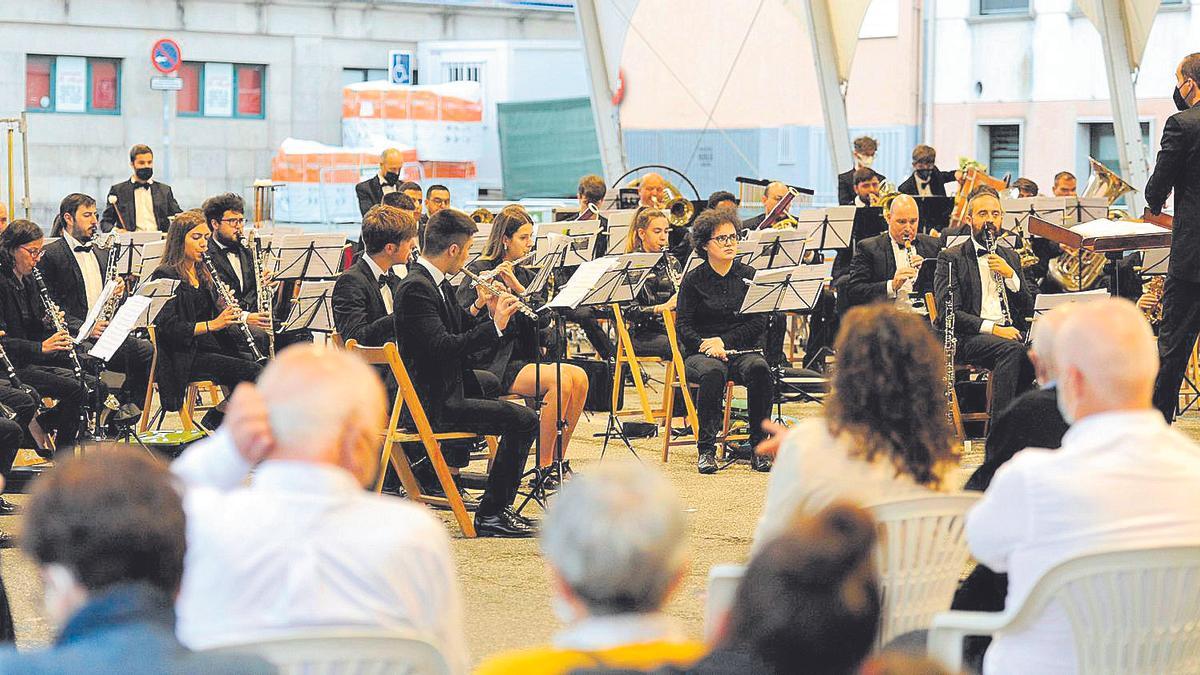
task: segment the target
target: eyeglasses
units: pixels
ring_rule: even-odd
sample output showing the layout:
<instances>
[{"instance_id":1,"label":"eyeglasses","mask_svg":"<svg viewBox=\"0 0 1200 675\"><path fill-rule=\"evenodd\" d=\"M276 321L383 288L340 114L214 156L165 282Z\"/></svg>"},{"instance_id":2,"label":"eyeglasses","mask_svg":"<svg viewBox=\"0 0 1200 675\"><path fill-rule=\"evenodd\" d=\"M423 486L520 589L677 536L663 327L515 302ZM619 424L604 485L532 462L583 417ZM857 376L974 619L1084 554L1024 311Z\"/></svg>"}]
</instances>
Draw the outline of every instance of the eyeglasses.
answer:
<instances>
[{"instance_id":1,"label":"eyeglasses","mask_svg":"<svg viewBox=\"0 0 1200 675\"><path fill-rule=\"evenodd\" d=\"M242 225L246 222L244 218L236 218L226 219L222 218L219 222L223 223L227 223L233 225Z\"/></svg>"},{"instance_id":2,"label":"eyeglasses","mask_svg":"<svg viewBox=\"0 0 1200 675\"><path fill-rule=\"evenodd\" d=\"M726 235L715 236L711 238L711 241L715 242L720 245L727 245L732 244L738 241L738 236L735 234L728 234Z\"/></svg>"},{"instance_id":3,"label":"eyeglasses","mask_svg":"<svg viewBox=\"0 0 1200 675\"><path fill-rule=\"evenodd\" d=\"M449 199L437 198L429 198L427 201L431 204L435 205L444 206L449 204Z\"/></svg>"},{"instance_id":4,"label":"eyeglasses","mask_svg":"<svg viewBox=\"0 0 1200 675\"><path fill-rule=\"evenodd\" d=\"M30 248L27 246L20 246L19 248L29 254L34 260L38 260L43 256L44 252L44 248L40 247L36 248Z\"/></svg>"}]
</instances>

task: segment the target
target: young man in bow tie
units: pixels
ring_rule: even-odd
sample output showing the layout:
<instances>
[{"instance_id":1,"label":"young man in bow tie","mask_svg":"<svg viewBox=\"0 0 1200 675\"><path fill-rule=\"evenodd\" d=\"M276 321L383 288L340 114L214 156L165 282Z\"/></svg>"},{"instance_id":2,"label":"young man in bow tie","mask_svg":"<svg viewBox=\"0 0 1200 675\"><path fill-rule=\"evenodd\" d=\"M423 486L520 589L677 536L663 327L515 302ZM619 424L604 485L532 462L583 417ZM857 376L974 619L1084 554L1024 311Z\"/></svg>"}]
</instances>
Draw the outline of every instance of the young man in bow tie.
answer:
<instances>
[{"instance_id":1,"label":"young man in bow tie","mask_svg":"<svg viewBox=\"0 0 1200 675\"><path fill-rule=\"evenodd\" d=\"M130 151L130 159L133 172L131 179L112 185L108 193L107 206L101 219L102 230L106 232L116 227L131 231L167 231L170 217L182 212L169 185L152 180L154 157L151 148L142 144L136 144Z\"/></svg>"}]
</instances>

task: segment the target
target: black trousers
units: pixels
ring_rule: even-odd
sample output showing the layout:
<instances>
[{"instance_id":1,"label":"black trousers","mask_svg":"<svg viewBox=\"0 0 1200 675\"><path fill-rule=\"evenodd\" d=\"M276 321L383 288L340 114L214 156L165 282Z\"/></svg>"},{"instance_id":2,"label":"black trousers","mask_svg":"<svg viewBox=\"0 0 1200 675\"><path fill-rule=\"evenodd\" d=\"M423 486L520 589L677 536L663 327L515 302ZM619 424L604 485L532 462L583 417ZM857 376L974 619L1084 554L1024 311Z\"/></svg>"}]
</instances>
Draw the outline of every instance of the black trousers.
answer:
<instances>
[{"instance_id":1,"label":"black trousers","mask_svg":"<svg viewBox=\"0 0 1200 675\"><path fill-rule=\"evenodd\" d=\"M192 365L190 381L209 380L223 386L233 387L242 382L254 382L263 368L250 360L230 355L204 351L197 351Z\"/></svg>"},{"instance_id":2,"label":"black trousers","mask_svg":"<svg viewBox=\"0 0 1200 675\"><path fill-rule=\"evenodd\" d=\"M37 403L31 395L25 391L5 384L0 384L0 402L16 412L16 420L11 420L6 417L0 417L0 474L7 480L10 474L15 456L25 435L25 430L36 413Z\"/></svg>"},{"instance_id":3,"label":"black trousers","mask_svg":"<svg viewBox=\"0 0 1200 675\"><path fill-rule=\"evenodd\" d=\"M576 309L564 311L564 315L567 320L577 323L582 329L596 351L598 357L602 360L606 361L613 357L615 350L612 342L606 331L600 325L592 308L588 307L581 307Z\"/></svg>"},{"instance_id":4,"label":"black trousers","mask_svg":"<svg viewBox=\"0 0 1200 675\"><path fill-rule=\"evenodd\" d=\"M38 365L19 368L16 373L23 383L32 387L41 395L54 398L59 402L41 417L42 427L46 430L55 432L55 444L57 448L64 448L74 444L80 431L81 412L86 398L103 401L107 396L107 387L96 377L85 374L84 377L88 388L95 393L89 398L84 387L71 369L59 367Z\"/></svg>"},{"instance_id":5,"label":"black trousers","mask_svg":"<svg viewBox=\"0 0 1200 675\"><path fill-rule=\"evenodd\" d=\"M1154 387L1153 403L1168 422L1172 422L1177 412L1179 392L1190 356L1200 330L1200 283L1183 280L1168 276L1164 284L1163 301L1163 319L1159 329L1158 344L1160 367Z\"/></svg>"},{"instance_id":6,"label":"black trousers","mask_svg":"<svg viewBox=\"0 0 1200 675\"><path fill-rule=\"evenodd\" d=\"M701 354L693 354L684 359L688 382L698 385L697 402L697 412L699 420L698 449L701 454L714 452L716 438L721 430L723 414L723 395L726 382L730 380L747 388L749 439L752 446L757 445L765 436L761 423L768 418L773 397L773 382L769 366L762 355L752 353L733 356L727 362Z\"/></svg>"},{"instance_id":7,"label":"black trousers","mask_svg":"<svg viewBox=\"0 0 1200 675\"><path fill-rule=\"evenodd\" d=\"M1017 395L1032 387L1034 375L1033 367L1024 344L1018 341L1008 340L987 333L958 338L955 362L990 369L992 396L990 414L994 420Z\"/></svg>"},{"instance_id":8,"label":"black trousers","mask_svg":"<svg viewBox=\"0 0 1200 675\"><path fill-rule=\"evenodd\" d=\"M500 442L477 513L481 516L493 515L512 505L535 437L539 430L539 417L533 410L513 402L471 398L465 398L446 402L435 428L436 431L460 431L485 435L500 435Z\"/></svg>"},{"instance_id":9,"label":"black trousers","mask_svg":"<svg viewBox=\"0 0 1200 675\"><path fill-rule=\"evenodd\" d=\"M107 363L107 368L113 372L122 373L125 377L122 387L122 391L126 401L135 403L139 406L143 404L149 381L151 364L153 357L153 347L149 341L136 338L129 337L115 352L111 361Z\"/></svg>"},{"instance_id":10,"label":"black trousers","mask_svg":"<svg viewBox=\"0 0 1200 675\"><path fill-rule=\"evenodd\" d=\"M827 286L822 291L809 317L809 334L805 347L804 368L823 370L826 353L832 350L832 346L840 323L836 298L832 291Z\"/></svg>"},{"instance_id":11,"label":"black trousers","mask_svg":"<svg viewBox=\"0 0 1200 675\"><path fill-rule=\"evenodd\" d=\"M671 346L668 336L664 333L645 331L641 333L635 333L630 336L633 348L638 357L658 357L668 361L672 356Z\"/></svg>"}]
</instances>

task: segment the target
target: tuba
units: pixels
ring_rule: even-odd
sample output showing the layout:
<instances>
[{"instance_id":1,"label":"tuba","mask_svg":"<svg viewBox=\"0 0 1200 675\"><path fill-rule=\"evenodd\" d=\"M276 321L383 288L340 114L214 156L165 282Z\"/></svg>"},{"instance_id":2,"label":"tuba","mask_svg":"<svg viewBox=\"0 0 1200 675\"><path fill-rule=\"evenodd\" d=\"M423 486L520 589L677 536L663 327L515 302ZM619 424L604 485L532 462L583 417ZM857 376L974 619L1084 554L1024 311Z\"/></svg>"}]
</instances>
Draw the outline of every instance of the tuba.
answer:
<instances>
[{"instance_id":1,"label":"tuba","mask_svg":"<svg viewBox=\"0 0 1200 675\"><path fill-rule=\"evenodd\" d=\"M1074 253L1065 252L1049 262L1047 275L1065 291L1074 292L1090 289L1103 273L1107 260L1103 255L1090 251L1078 251ZM1089 157L1091 175L1081 197L1086 198L1101 197L1107 199L1110 206L1127 193L1136 190L1115 173L1093 158ZM1126 215L1121 211L1110 209L1109 218Z\"/></svg>"},{"instance_id":2,"label":"tuba","mask_svg":"<svg viewBox=\"0 0 1200 675\"><path fill-rule=\"evenodd\" d=\"M660 208L667 214L668 224L673 228L684 227L690 223L694 215L695 208L692 202L683 197L676 197L671 199L664 205Z\"/></svg>"}]
</instances>

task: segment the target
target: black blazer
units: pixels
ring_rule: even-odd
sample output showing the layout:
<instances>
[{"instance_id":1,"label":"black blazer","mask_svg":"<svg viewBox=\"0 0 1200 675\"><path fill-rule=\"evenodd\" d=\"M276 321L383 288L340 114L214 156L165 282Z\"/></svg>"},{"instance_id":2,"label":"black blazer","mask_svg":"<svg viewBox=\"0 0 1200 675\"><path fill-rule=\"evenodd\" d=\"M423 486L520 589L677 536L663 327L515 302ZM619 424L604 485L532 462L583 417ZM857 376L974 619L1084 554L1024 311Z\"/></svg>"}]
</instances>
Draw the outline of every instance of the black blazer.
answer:
<instances>
[{"instance_id":1,"label":"black blazer","mask_svg":"<svg viewBox=\"0 0 1200 675\"><path fill-rule=\"evenodd\" d=\"M938 320L940 325L944 325L946 298L948 289L947 260L953 265L954 283L955 333L964 337L978 334L983 320L979 315L981 308L981 283L978 268L978 258L972 239L944 250L938 256L934 281L935 296L938 306ZM1027 331L1027 318L1032 312L1034 301L1032 286L1022 272L1018 255L1009 247L1000 244L996 251L1013 269L1020 280L1020 291L1014 293L1005 288L1014 325L1018 330Z\"/></svg>"},{"instance_id":2,"label":"black blazer","mask_svg":"<svg viewBox=\"0 0 1200 675\"><path fill-rule=\"evenodd\" d=\"M194 335L195 324L215 318L219 313L214 289L202 280L199 287L193 287L172 268L160 267L151 274L151 279L170 279L179 281L174 296L166 302L154 321L158 350L155 377L163 407L174 412L180 409L197 350L211 350L235 356L239 351L232 327L206 335Z\"/></svg>"},{"instance_id":3,"label":"black blazer","mask_svg":"<svg viewBox=\"0 0 1200 675\"><path fill-rule=\"evenodd\" d=\"M446 401L464 399L464 381L468 376L467 357L491 346L499 339L494 323L483 313L478 317L471 317L453 297L446 299L433 282L432 276L423 265L414 264L399 285L395 294L393 315L395 336L401 355L427 415L436 428Z\"/></svg>"},{"instance_id":4,"label":"black blazer","mask_svg":"<svg viewBox=\"0 0 1200 675\"><path fill-rule=\"evenodd\" d=\"M366 261L361 259L337 277L333 291L331 304L335 325L341 337L347 341L353 339L365 346L381 346L395 337L395 328L392 314L388 313L381 295L377 279ZM400 284L400 278L392 276L386 283L394 295Z\"/></svg>"},{"instance_id":5,"label":"black blazer","mask_svg":"<svg viewBox=\"0 0 1200 675\"><path fill-rule=\"evenodd\" d=\"M368 179L356 184L355 189L360 211L360 214L364 216L371 207L381 204L383 196L381 177L377 174Z\"/></svg>"},{"instance_id":6,"label":"black blazer","mask_svg":"<svg viewBox=\"0 0 1200 675\"><path fill-rule=\"evenodd\" d=\"M125 223L123 228L131 231L136 230L136 210L134 198L134 183L129 179L111 186L108 195L115 195L117 199L116 205L107 204L101 220L102 230L106 232ZM150 188L158 230L165 233L169 227L169 218L183 211L177 202L169 185L156 181L150 184Z\"/></svg>"},{"instance_id":7,"label":"black blazer","mask_svg":"<svg viewBox=\"0 0 1200 675\"><path fill-rule=\"evenodd\" d=\"M759 213L753 217L742 221L742 229L751 231L759 229L766 216L766 213Z\"/></svg>"},{"instance_id":8,"label":"black blazer","mask_svg":"<svg viewBox=\"0 0 1200 675\"><path fill-rule=\"evenodd\" d=\"M1165 123L1154 171L1145 186L1145 195L1148 207L1154 213L1160 213L1169 193L1174 192L1174 219L1169 276L1193 282L1200 282L1200 104L1170 116Z\"/></svg>"},{"instance_id":9,"label":"black blazer","mask_svg":"<svg viewBox=\"0 0 1200 675\"><path fill-rule=\"evenodd\" d=\"M1063 436L1069 428L1058 409L1056 387L1027 391L1014 399L996 418L990 426L986 445L984 462L972 475L965 485L965 489L985 491L998 468L1023 449L1030 447L1056 449L1061 446Z\"/></svg>"},{"instance_id":10,"label":"black blazer","mask_svg":"<svg viewBox=\"0 0 1200 675\"><path fill-rule=\"evenodd\" d=\"M850 263L850 270L839 286L839 298L844 300L846 308L887 298L884 282L890 282L896 272L896 264L892 253L890 234L886 233L862 240L858 245ZM934 269L940 246L936 238L918 233L913 243L916 254L925 260L920 269L913 287L915 291L921 293L932 290Z\"/></svg>"},{"instance_id":11,"label":"black blazer","mask_svg":"<svg viewBox=\"0 0 1200 675\"><path fill-rule=\"evenodd\" d=\"M838 175L838 201L839 205L852 205L856 196L854 189L853 179L854 169L842 173ZM874 172L881 183L886 179L881 173Z\"/></svg>"},{"instance_id":12,"label":"black blazer","mask_svg":"<svg viewBox=\"0 0 1200 675\"><path fill-rule=\"evenodd\" d=\"M935 165L930 180L930 189L931 195L938 196L946 196L945 185L956 180L954 171L941 171ZM896 188L901 193L916 196L918 192L916 183L915 174L912 174Z\"/></svg>"},{"instance_id":13,"label":"black blazer","mask_svg":"<svg viewBox=\"0 0 1200 675\"><path fill-rule=\"evenodd\" d=\"M46 318L45 307L32 277L26 277L23 283L19 283L10 266L6 264L0 271L0 328L5 334L0 341L16 369L32 365L66 365L65 356L54 353L45 355L41 349L41 343L52 334ZM7 373L0 373L0 377L7 377Z\"/></svg>"},{"instance_id":14,"label":"black blazer","mask_svg":"<svg viewBox=\"0 0 1200 675\"><path fill-rule=\"evenodd\" d=\"M218 274L218 278L233 290L240 306L243 311L256 311L258 307L257 288L257 280L254 274L254 264L252 252L245 247L238 245L237 250L245 285L240 283L225 251L216 242L210 242L208 253Z\"/></svg>"},{"instance_id":15,"label":"black blazer","mask_svg":"<svg viewBox=\"0 0 1200 675\"><path fill-rule=\"evenodd\" d=\"M60 238L44 246L44 254L38 265L52 298L65 313L67 322L72 331L77 331L89 311L82 273L66 239ZM110 251L93 246L92 253L97 259L102 277L106 274Z\"/></svg>"}]
</instances>

